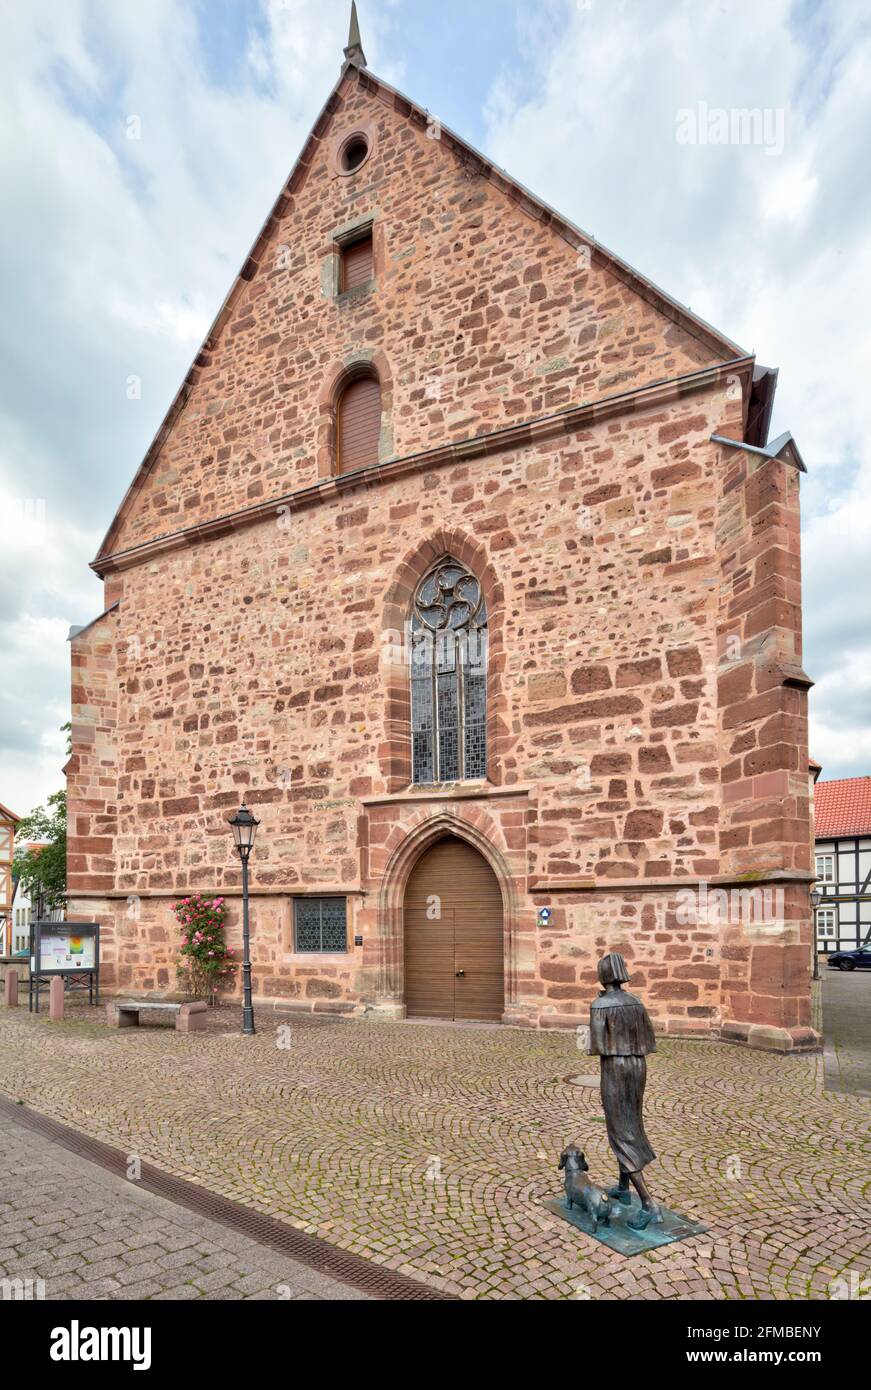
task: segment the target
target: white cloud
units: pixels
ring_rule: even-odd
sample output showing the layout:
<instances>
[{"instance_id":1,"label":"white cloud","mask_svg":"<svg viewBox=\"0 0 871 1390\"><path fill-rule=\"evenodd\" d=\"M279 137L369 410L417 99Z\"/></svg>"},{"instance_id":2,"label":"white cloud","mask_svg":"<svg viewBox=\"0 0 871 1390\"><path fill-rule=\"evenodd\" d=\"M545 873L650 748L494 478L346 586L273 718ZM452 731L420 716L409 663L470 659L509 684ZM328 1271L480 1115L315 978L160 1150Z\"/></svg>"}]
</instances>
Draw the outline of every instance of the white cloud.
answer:
<instances>
[{"instance_id":1,"label":"white cloud","mask_svg":"<svg viewBox=\"0 0 871 1390\"><path fill-rule=\"evenodd\" d=\"M871 277L871 196L863 175L871 133L871 42L862 5L855 0L836 0L822 8L796 7L782 0L751 8L680 4L565 6L565 28L535 29L536 93L518 105L510 79L503 79L490 98L488 147L498 162L680 300L781 372L773 431L792 429L812 474L803 484L806 667L818 683L810 700L812 753L841 771L870 771L868 684L856 680L857 667L871 668L871 620L855 586L865 587L871 536L871 324L863 307ZM679 144L675 137L677 111L701 110L784 112L785 144L780 156L758 144Z\"/></svg>"},{"instance_id":2,"label":"white cloud","mask_svg":"<svg viewBox=\"0 0 871 1390\"><path fill-rule=\"evenodd\" d=\"M799 222L806 218L819 188L819 180L809 172L807 161L793 161L786 169L774 177L763 192L761 208L763 216L767 219Z\"/></svg>"}]
</instances>

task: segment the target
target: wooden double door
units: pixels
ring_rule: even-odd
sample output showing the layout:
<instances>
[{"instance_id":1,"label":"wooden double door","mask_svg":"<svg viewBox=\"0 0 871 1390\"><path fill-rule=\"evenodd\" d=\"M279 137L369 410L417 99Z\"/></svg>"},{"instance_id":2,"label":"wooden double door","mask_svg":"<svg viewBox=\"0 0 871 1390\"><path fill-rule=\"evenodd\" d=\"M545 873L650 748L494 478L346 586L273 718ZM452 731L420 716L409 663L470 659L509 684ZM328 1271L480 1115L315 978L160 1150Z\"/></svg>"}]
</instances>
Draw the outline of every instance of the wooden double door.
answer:
<instances>
[{"instance_id":1,"label":"wooden double door","mask_svg":"<svg viewBox=\"0 0 871 1390\"><path fill-rule=\"evenodd\" d=\"M491 867L476 849L461 839L446 836L423 854L410 874L404 901L404 964L406 1007L408 1017L500 1021L504 1011L504 914L500 887Z\"/></svg>"}]
</instances>

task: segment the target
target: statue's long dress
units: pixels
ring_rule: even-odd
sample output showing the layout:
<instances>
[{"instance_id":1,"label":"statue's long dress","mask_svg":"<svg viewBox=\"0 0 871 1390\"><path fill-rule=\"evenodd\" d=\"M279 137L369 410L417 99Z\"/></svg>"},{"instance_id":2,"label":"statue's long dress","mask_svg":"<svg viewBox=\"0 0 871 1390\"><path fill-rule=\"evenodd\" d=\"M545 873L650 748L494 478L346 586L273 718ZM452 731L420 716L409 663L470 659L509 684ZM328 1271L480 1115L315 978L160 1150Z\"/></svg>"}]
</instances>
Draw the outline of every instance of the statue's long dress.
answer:
<instances>
[{"instance_id":1,"label":"statue's long dress","mask_svg":"<svg viewBox=\"0 0 871 1390\"><path fill-rule=\"evenodd\" d=\"M642 1111L647 1072L646 1055L657 1050L651 1021L641 1000L619 989L603 991L590 1007L590 1053L601 1057L601 1094L610 1145L622 1172L638 1173L656 1157L644 1130Z\"/></svg>"}]
</instances>

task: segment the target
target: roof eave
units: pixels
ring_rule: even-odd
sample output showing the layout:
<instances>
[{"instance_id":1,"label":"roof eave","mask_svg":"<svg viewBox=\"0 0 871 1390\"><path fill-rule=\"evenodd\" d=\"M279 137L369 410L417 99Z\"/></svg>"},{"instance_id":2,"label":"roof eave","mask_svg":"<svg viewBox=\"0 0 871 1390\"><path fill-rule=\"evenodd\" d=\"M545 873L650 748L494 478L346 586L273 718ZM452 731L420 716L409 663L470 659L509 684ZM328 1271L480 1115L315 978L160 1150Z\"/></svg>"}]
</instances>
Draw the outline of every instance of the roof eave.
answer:
<instances>
[{"instance_id":1,"label":"roof eave","mask_svg":"<svg viewBox=\"0 0 871 1390\"><path fill-rule=\"evenodd\" d=\"M68 634L67 641L72 642L89 630L120 606L120 600L117 600L95 618L86 624L81 626L71 626Z\"/></svg>"}]
</instances>

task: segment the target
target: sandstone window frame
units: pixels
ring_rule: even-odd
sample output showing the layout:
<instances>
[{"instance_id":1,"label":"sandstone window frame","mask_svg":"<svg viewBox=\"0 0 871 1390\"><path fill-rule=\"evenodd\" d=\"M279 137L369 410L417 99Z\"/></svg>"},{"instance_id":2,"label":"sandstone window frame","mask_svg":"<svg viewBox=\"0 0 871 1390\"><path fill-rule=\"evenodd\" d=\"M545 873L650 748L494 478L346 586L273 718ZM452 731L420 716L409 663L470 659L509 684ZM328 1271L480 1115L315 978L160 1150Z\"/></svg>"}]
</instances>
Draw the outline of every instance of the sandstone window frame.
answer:
<instances>
[{"instance_id":1,"label":"sandstone window frame","mask_svg":"<svg viewBox=\"0 0 871 1390\"><path fill-rule=\"evenodd\" d=\"M364 169L371 159L376 148L377 142L374 124L370 121L358 121L350 128L339 134L332 146L331 164L334 178L349 179L355 177ZM365 148L365 153L358 159L350 157L357 147Z\"/></svg>"},{"instance_id":2,"label":"sandstone window frame","mask_svg":"<svg viewBox=\"0 0 871 1390\"><path fill-rule=\"evenodd\" d=\"M345 313L353 314L355 306L367 300L377 291L379 276L383 273L385 252L383 230L377 209L371 209L349 222L336 226L327 233L321 256L321 282L323 295ZM361 283L347 287L345 279L345 258L348 251L359 244L371 240L371 272L369 278Z\"/></svg>"},{"instance_id":3,"label":"sandstone window frame","mask_svg":"<svg viewBox=\"0 0 871 1390\"><path fill-rule=\"evenodd\" d=\"M416 787L485 781L487 776L488 648L488 609L482 583L472 568L446 554L424 574L416 587L408 626L411 738L411 784Z\"/></svg>"},{"instance_id":4,"label":"sandstone window frame","mask_svg":"<svg viewBox=\"0 0 871 1390\"><path fill-rule=\"evenodd\" d=\"M335 362L325 375L318 400L317 470L319 480L340 479L336 443L337 405L345 385L358 372L368 370L377 374L381 387L381 423L377 464L383 463L393 455L393 376L389 361L381 349L351 353L343 360Z\"/></svg>"},{"instance_id":5,"label":"sandstone window frame","mask_svg":"<svg viewBox=\"0 0 871 1390\"><path fill-rule=\"evenodd\" d=\"M412 729L407 627L414 597L421 580L440 559L451 556L472 572L481 583L488 614L486 777L470 785L476 788L503 787L509 770L505 764L514 743L505 681L506 657L505 646L506 601L503 581L486 544L459 527L438 527L417 540L395 564L392 578L385 590L381 610L381 630L384 635L381 669L383 686L385 737L379 746L378 761L387 794L422 793L422 788L412 783Z\"/></svg>"},{"instance_id":6,"label":"sandstone window frame","mask_svg":"<svg viewBox=\"0 0 871 1390\"><path fill-rule=\"evenodd\" d=\"M338 243L340 261L339 270L338 297L360 294L369 289L375 284L375 254L374 223L370 221L360 231L350 234ZM354 253L359 252L361 248L368 248L368 263L369 274L364 279L349 283L349 278L355 277Z\"/></svg>"},{"instance_id":7,"label":"sandstone window frame","mask_svg":"<svg viewBox=\"0 0 871 1390\"><path fill-rule=\"evenodd\" d=\"M337 389L334 411L333 454L335 475L346 476L377 466L381 459L381 419L383 408L383 391L379 374L372 364L360 363L344 375ZM357 402L365 383L377 387L377 399L374 391L367 391L362 402Z\"/></svg>"}]
</instances>

